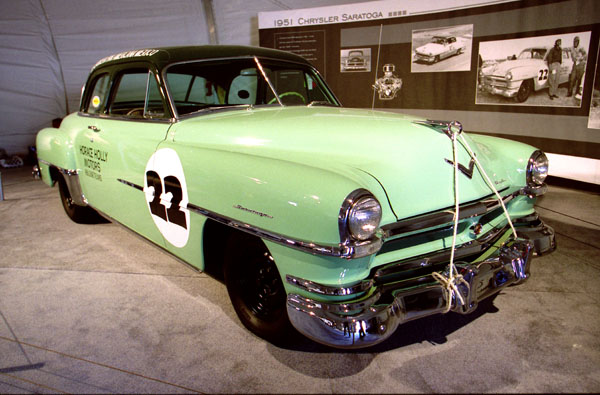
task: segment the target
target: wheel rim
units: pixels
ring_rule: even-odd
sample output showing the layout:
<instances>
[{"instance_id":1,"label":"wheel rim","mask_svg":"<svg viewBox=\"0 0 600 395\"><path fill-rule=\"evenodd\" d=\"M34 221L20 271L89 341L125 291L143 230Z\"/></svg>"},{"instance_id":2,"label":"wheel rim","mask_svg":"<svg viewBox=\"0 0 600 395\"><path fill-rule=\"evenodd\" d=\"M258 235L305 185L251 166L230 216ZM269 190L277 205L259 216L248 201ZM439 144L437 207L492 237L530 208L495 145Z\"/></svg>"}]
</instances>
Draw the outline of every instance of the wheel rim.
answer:
<instances>
[{"instance_id":1,"label":"wheel rim","mask_svg":"<svg viewBox=\"0 0 600 395\"><path fill-rule=\"evenodd\" d=\"M281 300L283 289L282 283L274 263L272 256L265 251L262 255L256 254L254 258L249 262L243 275L239 277L239 283L245 304L256 316L266 321L278 317L281 309Z\"/></svg>"},{"instance_id":2,"label":"wheel rim","mask_svg":"<svg viewBox=\"0 0 600 395\"><path fill-rule=\"evenodd\" d=\"M530 84L528 81L524 81L521 85L518 92L517 93L517 99L520 103L521 102L525 101L528 97L529 96L532 89Z\"/></svg>"}]
</instances>

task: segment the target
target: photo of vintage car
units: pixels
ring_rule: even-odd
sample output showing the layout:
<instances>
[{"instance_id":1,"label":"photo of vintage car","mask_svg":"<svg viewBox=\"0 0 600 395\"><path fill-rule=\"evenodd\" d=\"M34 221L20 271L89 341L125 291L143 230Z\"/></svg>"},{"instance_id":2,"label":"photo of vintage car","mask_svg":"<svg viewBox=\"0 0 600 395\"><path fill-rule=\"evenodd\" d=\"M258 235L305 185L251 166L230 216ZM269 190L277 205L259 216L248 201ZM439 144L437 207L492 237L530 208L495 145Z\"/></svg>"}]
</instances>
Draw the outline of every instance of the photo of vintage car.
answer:
<instances>
[{"instance_id":1,"label":"photo of vintage car","mask_svg":"<svg viewBox=\"0 0 600 395\"><path fill-rule=\"evenodd\" d=\"M360 48L358 49L344 49L340 51L340 61L341 59L340 70L342 72L365 72L371 70L371 48Z\"/></svg>"},{"instance_id":2,"label":"photo of vintage car","mask_svg":"<svg viewBox=\"0 0 600 395\"><path fill-rule=\"evenodd\" d=\"M445 34L443 35L437 35L432 38L430 42L415 49L415 55L414 60L415 62L436 63L451 56L460 54L466 51L466 47L465 42L452 35Z\"/></svg>"},{"instance_id":3,"label":"photo of vintage car","mask_svg":"<svg viewBox=\"0 0 600 395\"><path fill-rule=\"evenodd\" d=\"M546 47L530 47L523 50L516 58L512 58L496 63L495 66L483 68L481 77L482 85L482 89L492 94L515 99L519 103L525 102L532 93L548 87L548 81L549 69L545 59L547 53L550 48ZM573 62L568 48L562 48L562 61L559 72L559 85L568 82L570 73L573 67Z\"/></svg>"},{"instance_id":4,"label":"photo of vintage car","mask_svg":"<svg viewBox=\"0 0 600 395\"><path fill-rule=\"evenodd\" d=\"M479 302L529 278L531 258L555 250L554 231L542 222L534 208L535 198L545 193L548 162L544 152L518 142L463 132L460 122L436 121L388 112L344 108L315 68L300 55L263 48L232 46L195 46L141 49L120 53L102 59L93 67L83 89L79 111L66 116L58 128L45 128L37 134L38 173L47 186L57 186L66 214L77 223L94 223L104 218L129 229L194 268L222 278L240 322L253 333L272 342L285 341L293 328L310 339L332 347L355 348L372 346L389 338L401 324L437 313L455 312L466 314L475 310Z\"/></svg>"},{"instance_id":5,"label":"photo of vintage car","mask_svg":"<svg viewBox=\"0 0 600 395\"><path fill-rule=\"evenodd\" d=\"M581 100L577 99L578 88L570 86L569 80L574 68L574 62L572 58L575 42L577 42L577 50L587 54L590 47L591 31L579 31L566 33L501 40L479 42L479 64L477 78L476 104L491 105L549 106L558 107L581 107ZM549 52L559 39L562 53L560 65L556 70L558 87L555 94L550 97L549 83L550 79L550 72L547 60ZM584 77L578 85L583 86ZM571 88L575 91L570 95Z\"/></svg>"}]
</instances>

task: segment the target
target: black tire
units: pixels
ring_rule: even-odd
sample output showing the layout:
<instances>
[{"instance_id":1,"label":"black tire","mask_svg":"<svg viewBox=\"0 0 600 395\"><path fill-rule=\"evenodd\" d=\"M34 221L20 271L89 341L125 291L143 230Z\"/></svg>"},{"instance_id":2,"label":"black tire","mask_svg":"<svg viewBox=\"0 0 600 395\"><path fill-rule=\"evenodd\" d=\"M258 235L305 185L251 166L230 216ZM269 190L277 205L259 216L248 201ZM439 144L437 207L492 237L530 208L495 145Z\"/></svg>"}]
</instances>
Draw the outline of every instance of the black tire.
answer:
<instances>
[{"instance_id":1,"label":"black tire","mask_svg":"<svg viewBox=\"0 0 600 395\"><path fill-rule=\"evenodd\" d=\"M533 81L531 80L524 80L521 84L518 91L516 96L515 97L516 101L520 103L525 102L532 92L533 90Z\"/></svg>"},{"instance_id":2,"label":"black tire","mask_svg":"<svg viewBox=\"0 0 600 395\"><path fill-rule=\"evenodd\" d=\"M434 63L438 63L440 60L440 56L438 55L436 55L434 59Z\"/></svg>"},{"instance_id":3,"label":"black tire","mask_svg":"<svg viewBox=\"0 0 600 395\"><path fill-rule=\"evenodd\" d=\"M286 306L286 295L281 278L274 261L267 248L261 240L248 234L235 232L231 235L228 241L224 265L224 276L227 289L233 306L242 324L254 334L273 343L280 343L288 339L294 332L288 318Z\"/></svg>"},{"instance_id":4,"label":"black tire","mask_svg":"<svg viewBox=\"0 0 600 395\"><path fill-rule=\"evenodd\" d=\"M106 220L90 207L77 205L73 201L65 181L61 175L58 179L58 185L62 204L66 214L74 222L82 224L92 224L106 222Z\"/></svg>"}]
</instances>

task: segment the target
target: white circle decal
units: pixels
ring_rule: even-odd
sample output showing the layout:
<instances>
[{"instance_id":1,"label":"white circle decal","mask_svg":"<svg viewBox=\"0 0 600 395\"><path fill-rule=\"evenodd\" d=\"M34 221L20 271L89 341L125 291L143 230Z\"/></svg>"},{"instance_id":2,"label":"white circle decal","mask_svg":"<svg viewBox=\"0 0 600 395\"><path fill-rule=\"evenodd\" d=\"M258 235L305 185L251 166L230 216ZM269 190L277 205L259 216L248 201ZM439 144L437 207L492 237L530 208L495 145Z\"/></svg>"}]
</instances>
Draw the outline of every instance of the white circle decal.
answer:
<instances>
[{"instance_id":1,"label":"white circle decal","mask_svg":"<svg viewBox=\"0 0 600 395\"><path fill-rule=\"evenodd\" d=\"M174 149L166 148L157 151L150 157L146 167L144 185L143 189L151 216L158 229L167 241L176 247L184 247L188 241L190 226L190 216L187 208L188 200L187 187L183 170L179 157Z\"/></svg>"}]
</instances>

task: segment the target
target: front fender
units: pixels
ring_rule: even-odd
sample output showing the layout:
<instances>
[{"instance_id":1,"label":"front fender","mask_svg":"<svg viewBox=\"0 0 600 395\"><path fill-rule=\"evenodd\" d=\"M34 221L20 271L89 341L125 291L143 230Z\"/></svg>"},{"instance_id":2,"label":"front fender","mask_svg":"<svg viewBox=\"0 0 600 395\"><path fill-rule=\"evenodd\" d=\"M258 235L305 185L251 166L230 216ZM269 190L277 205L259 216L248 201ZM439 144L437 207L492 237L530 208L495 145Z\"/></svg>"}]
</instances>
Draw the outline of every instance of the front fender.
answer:
<instances>
[{"instance_id":1,"label":"front fender","mask_svg":"<svg viewBox=\"0 0 600 395\"><path fill-rule=\"evenodd\" d=\"M362 188L369 190L380 202L383 212L383 221L394 221L385 193L376 180L369 175L358 170L346 168L342 175L342 169L330 164L330 169L303 164L292 161L259 156L241 152L235 152L203 147L184 147L165 142L160 148L172 148L178 152L187 180L189 203L253 227L297 240L332 246L337 246L340 242L338 218L342 204L348 195L355 190Z\"/></svg>"},{"instance_id":2,"label":"front fender","mask_svg":"<svg viewBox=\"0 0 600 395\"><path fill-rule=\"evenodd\" d=\"M469 133L469 137L477 144L478 148L486 153L494 169L504 169L510 180L509 180L514 189L518 189L527 185L526 175L526 171L530 155L537 149L529 145L515 141L492 136Z\"/></svg>"}]
</instances>

